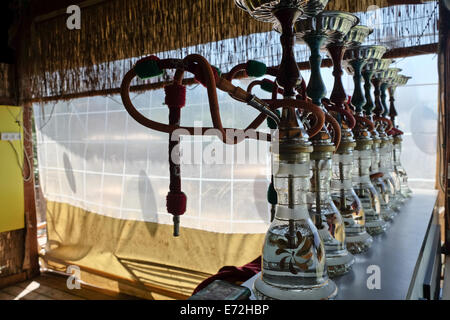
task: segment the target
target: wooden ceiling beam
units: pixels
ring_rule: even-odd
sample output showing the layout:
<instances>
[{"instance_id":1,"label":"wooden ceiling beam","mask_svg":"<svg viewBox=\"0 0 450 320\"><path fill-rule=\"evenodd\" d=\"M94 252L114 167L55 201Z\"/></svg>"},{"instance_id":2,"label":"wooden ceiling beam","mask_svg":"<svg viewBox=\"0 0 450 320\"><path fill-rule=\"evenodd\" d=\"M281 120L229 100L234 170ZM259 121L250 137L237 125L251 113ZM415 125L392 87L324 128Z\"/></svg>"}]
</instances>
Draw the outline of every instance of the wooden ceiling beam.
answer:
<instances>
[{"instance_id":1,"label":"wooden ceiling beam","mask_svg":"<svg viewBox=\"0 0 450 320\"><path fill-rule=\"evenodd\" d=\"M438 43L430 44L411 47L393 49L387 52L383 57L392 59L399 58L410 57L420 55L437 53L438 47ZM115 88L111 89L101 90L70 94L32 99L31 102L45 102L59 100L66 100L87 97L100 96L118 94L120 93L120 88ZM136 85L130 87L130 92L136 92L150 90L154 90L162 88L166 85L172 83L167 81L165 82L161 82L148 84ZM302 62L297 64L300 70L310 70L309 62ZM192 85L196 83L193 78L188 78L183 80L183 85ZM323 59L321 67L331 67L332 64L330 59ZM238 73L235 79L243 78L247 75L243 73Z\"/></svg>"}]
</instances>

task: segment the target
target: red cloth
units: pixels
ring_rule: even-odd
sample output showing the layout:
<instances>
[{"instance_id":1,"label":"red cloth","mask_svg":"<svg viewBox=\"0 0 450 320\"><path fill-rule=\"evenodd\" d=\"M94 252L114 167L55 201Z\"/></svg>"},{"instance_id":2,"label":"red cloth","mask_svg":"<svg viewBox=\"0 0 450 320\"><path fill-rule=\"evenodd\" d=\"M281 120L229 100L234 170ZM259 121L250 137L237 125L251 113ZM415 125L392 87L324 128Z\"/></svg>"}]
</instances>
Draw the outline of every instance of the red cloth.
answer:
<instances>
[{"instance_id":1,"label":"red cloth","mask_svg":"<svg viewBox=\"0 0 450 320\"><path fill-rule=\"evenodd\" d=\"M220 269L218 273L205 280L197 286L193 293L194 294L204 288L208 285L215 280L222 280L227 281L233 283L240 282L244 282L252 277L261 271L261 255L253 261L241 267L225 266Z\"/></svg>"}]
</instances>

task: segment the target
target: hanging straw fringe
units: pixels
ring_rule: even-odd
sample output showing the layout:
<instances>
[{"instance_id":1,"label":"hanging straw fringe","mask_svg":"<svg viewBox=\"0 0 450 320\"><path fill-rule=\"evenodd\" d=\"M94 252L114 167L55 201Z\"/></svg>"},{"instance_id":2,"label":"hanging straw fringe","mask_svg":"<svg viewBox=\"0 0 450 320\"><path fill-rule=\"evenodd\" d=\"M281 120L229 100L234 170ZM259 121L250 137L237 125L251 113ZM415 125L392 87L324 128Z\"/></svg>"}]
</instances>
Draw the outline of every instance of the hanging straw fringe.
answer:
<instances>
[{"instance_id":1,"label":"hanging straw fringe","mask_svg":"<svg viewBox=\"0 0 450 320\"><path fill-rule=\"evenodd\" d=\"M139 58L155 53L160 58L181 58L192 53L198 53L225 72L234 65L251 59L258 60L270 66L279 64L281 57L281 47L279 43L279 34L271 30L271 24L255 21L246 13L236 7L233 0L199 0L195 1L175 0L111 0L81 9L81 30L69 30L66 26L67 13L45 20L39 19L32 25L31 38L26 40L26 49L20 59L20 66L23 74L21 87L30 88L29 95L21 96L23 100L108 89L118 88L124 75ZM405 47L415 43L423 31L435 4L435 0L427 4L387 7L382 9L382 19L378 29L370 36L369 42L385 44L391 47ZM388 0L356 1L346 1L330 1L327 10L360 11L361 23L365 23L367 6L374 5L385 7ZM420 40L420 44L437 42L437 13ZM309 54L305 46L299 45L295 47L297 61L306 61ZM150 81L157 82L169 79L171 75L170 71ZM135 85L143 83L136 79Z\"/></svg>"}]
</instances>

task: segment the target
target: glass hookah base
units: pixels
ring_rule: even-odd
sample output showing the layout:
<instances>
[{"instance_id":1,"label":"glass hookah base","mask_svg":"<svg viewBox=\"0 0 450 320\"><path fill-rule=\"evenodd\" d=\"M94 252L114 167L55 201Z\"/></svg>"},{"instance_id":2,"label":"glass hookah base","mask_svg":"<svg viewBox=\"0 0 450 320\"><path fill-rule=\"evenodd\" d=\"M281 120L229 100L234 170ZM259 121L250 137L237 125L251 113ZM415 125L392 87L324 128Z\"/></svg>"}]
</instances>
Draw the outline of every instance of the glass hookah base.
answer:
<instances>
[{"instance_id":1,"label":"glass hookah base","mask_svg":"<svg viewBox=\"0 0 450 320\"><path fill-rule=\"evenodd\" d=\"M346 250L344 250L342 254L332 254L326 251L326 260L328 276L331 277L336 277L344 274L350 271L354 262L354 257L351 253Z\"/></svg>"},{"instance_id":2,"label":"glass hookah base","mask_svg":"<svg viewBox=\"0 0 450 320\"><path fill-rule=\"evenodd\" d=\"M406 197L403 193L399 192L399 194L397 200L400 205L403 205L407 199L407 195Z\"/></svg>"},{"instance_id":3,"label":"glass hookah base","mask_svg":"<svg viewBox=\"0 0 450 320\"><path fill-rule=\"evenodd\" d=\"M372 236L384 233L387 229L388 225L384 220L380 219L376 219L376 220L366 220L365 227L366 227L366 231ZM367 215L366 218L367 219Z\"/></svg>"},{"instance_id":4,"label":"glass hookah base","mask_svg":"<svg viewBox=\"0 0 450 320\"><path fill-rule=\"evenodd\" d=\"M411 198L411 193L410 193L407 191L402 191L402 195L404 198L406 200Z\"/></svg>"},{"instance_id":5,"label":"glass hookah base","mask_svg":"<svg viewBox=\"0 0 450 320\"><path fill-rule=\"evenodd\" d=\"M349 233L346 236L346 246L348 251L353 254L359 254L367 251L371 246L373 242L373 238L371 236L368 232L364 231L363 233L353 235Z\"/></svg>"},{"instance_id":6,"label":"glass hookah base","mask_svg":"<svg viewBox=\"0 0 450 320\"><path fill-rule=\"evenodd\" d=\"M396 195L395 199L392 204L391 207L394 212L398 213L400 212L400 208L402 204L402 203L398 197Z\"/></svg>"},{"instance_id":7,"label":"glass hookah base","mask_svg":"<svg viewBox=\"0 0 450 320\"><path fill-rule=\"evenodd\" d=\"M317 286L303 287L291 287L293 288L280 287L270 284L263 281L260 274L255 281L253 289L253 292L257 300L324 300L333 299L336 297L338 290L336 285L333 281L329 279L322 284Z\"/></svg>"},{"instance_id":8,"label":"glass hookah base","mask_svg":"<svg viewBox=\"0 0 450 320\"><path fill-rule=\"evenodd\" d=\"M397 214L397 212L393 210L390 206L382 206L381 210L381 214L382 218L386 221L393 221L395 217Z\"/></svg>"},{"instance_id":9,"label":"glass hookah base","mask_svg":"<svg viewBox=\"0 0 450 320\"><path fill-rule=\"evenodd\" d=\"M412 191L407 184L403 183L401 183L400 188L400 192L404 197L409 198L410 198L413 192Z\"/></svg>"}]
</instances>

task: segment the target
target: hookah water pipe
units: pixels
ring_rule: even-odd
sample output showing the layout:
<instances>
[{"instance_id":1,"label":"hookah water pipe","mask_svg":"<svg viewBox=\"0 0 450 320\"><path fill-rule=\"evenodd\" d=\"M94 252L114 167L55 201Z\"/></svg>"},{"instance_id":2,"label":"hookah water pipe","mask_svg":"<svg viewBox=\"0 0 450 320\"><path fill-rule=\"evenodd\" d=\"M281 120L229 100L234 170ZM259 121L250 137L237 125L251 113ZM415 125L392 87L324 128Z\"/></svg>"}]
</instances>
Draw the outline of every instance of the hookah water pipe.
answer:
<instances>
[{"instance_id":1,"label":"hookah water pipe","mask_svg":"<svg viewBox=\"0 0 450 320\"><path fill-rule=\"evenodd\" d=\"M364 26L354 26L360 21L356 16L346 13L339 13L339 16L352 22L349 29L339 37L333 37L327 47L329 55L333 62L334 87L330 96L330 100L334 107L330 108L329 104L324 104L327 108L339 121L341 125L341 142L337 151L333 156L333 177L331 183L333 201L334 201L344 219L346 235L346 242L347 248L351 253L356 254L367 251L372 245L373 239L367 231L365 226L366 220L363 207L361 202L354 190L352 185L353 165L353 153L356 143L352 131L356 124L356 118L351 114L350 108L346 102L347 95L342 82L342 63L344 55L348 47L352 47L360 45L370 33L372 30ZM350 114L343 117L343 112Z\"/></svg>"},{"instance_id":2,"label":"hookah water pipe","mask_svg":"<svg viewBox=\"0 0 450 320\"><path fill-rule=\"evenodd\" d=\"M167 196L167 211L174 215L174 236L179 236L179 217L186 211L186 196L181 190L181 177L179 162L179 152L175 152L179 142L179 133L193 135L197 134L212 135L218 136L226 143L236 144L242 140L228 134L227 129L222 126L216 92L216 84L221 89L229 93L237 100L243 101L262 112L245 130L255 130L265 119L268 114L277 124L280 120L272 110L270 104L261 100L241 89L234 86L228 81L220 77L215 69L202 57L198 55L190 55L183 59L167 59L161 60L154 56L147 57L138 61L132 70L127 72L122 82L121 89L122 100L127 111L140 124L157 131L169 133L169 147L170 181L169 192ZM138 112L132 103L129 94L130 83L135 76L144 79L161 75L163 69L176 69L175 77L173 83L165 87L166 97L165 101L169 108L169 124L165 124L148 119ZM211 115L214 128L205 128L183 127L179 125L181 108L185 105L185 88L181 83L185 71L189 71L195 75L196 80L207 87ZM268 135L264 133L256 132L255 139L264 139ZM308 104L294 103L290 105L294 108ZM172 134L177 134L175 138ZM176 133L175 130L181 130Z\"/></svg>"},{"instance_id":3,"label":"hookah water pipe","mask_svg":"<svg viewBox=\"0 0 450 320\"><path fill-rule=\"evenodd\" d=\"M260 77L267 75L276 76L278 72L278 69L271 67L267 68L263 63L250 60L246 63L237 65L230 70L225 76L227 80L232 81L235 76L239 73L244 73L245 76L254 77ZM264 79L262 80L255 80L250 83L247 88L247 92L251 94L254 87L258 85L260 86L262 90L266 91L272 94L272 98L273 100L277 98L277 94L284 94L284 90L278 87L276 83L268 79ZM267 195L268 202L271 204L271 221L274 220L277 202L277 195L273 183L273 175L271 178L271 182L268 188ZM268 117L267 121L268 127L272 130L276 130L278 127L277 123ZM321 130L313 130L309 129L307 132L310 138L319 132ZM303 84L306 89L306 84L304 84L303 78L299 89L303 89ZM277 115L281 114L276 109Z\"/></svg>"},{"instance_id":4,"label":"hookah water pipe","mask_svg":"<svg viewBox=\"0 0 450 320\"><path fill-rule=\"evenodd\" d=\"M379 87L374 89L377 95L374 96L377 98L375 103L371 96L372 80L373 76L378 72L382 70L386 70L393 61L390 59L369 59L366 63L363 69L362 74L365 82L364 85L366 103L363 107L366 118L375 124L375 129L370 132L373 140L370 167L370 176L372 183L378 191L382 217L387 221L392 220L395 214L389 204L389 194L386 186L380 178L383 174L379 172L380 154L380 145L382 141L376 127L373 112L375 108L375 104L382 105L379 101Z\"/></svg>"},{"instance_id":5,"label":"hookah water pipe","mask_svg":"<svg viewBox=\"0 0 450 320\"><path fill-rule=\"evenodd\" d=\"M402 203L401 199L400 184L395 174L393 165L394 157L394 138L393 136L395 132L392 121L386 122L386 126L391 125L390 129L385 127L385 131L387 135L388 141L386 148L386 152L380 152L385 155L380 158L380 170L383 174L382 180L387 185L389 184L394 193L391 200L390 198L392 208L396 211L399 211L399 208ZM386 102L388 89L392 84L398 73L402 69L396 68L390 68L380 74L381 83L380 88L380 98L383 109L382 118L387 119L389 112L389 107Z\"/></svg>"},{"instance_id":6,"label":"hookah water pipe","mask_svg":"<svg viewBox=\"0 0 450 320\"><path fill-rule=\"evenodd\" d=\"M372 183L370 179L370 166L372 159L371 155L372 151L373 139L370 133L376 130L372 121L363 115L363 107L367 102L366 97L363 92L362 87L362 69L370 59L380 59L387 50L384 46L371 46L357 46L347 49L344 60L348 66L347 70L353 74L354 90L351 101L352 107L356 121L356 125L353 131L355 137L356 143L355 149L353 153L354 159L354 165L352 181L354 189L363 206L365 214L365 226L369 234L374 235L385 232L387 225L381 216L381 209L379 195ZM369 99L370 97L370 87L369 89Z\"/></svg>"},{"instance_id":7,"label":"hookah water pipe","mask_svg":"<svg viewBox=\"0 0 450 320\"><path fill-rule=\"evenodd\" d=\"M311 18L297 20L294 28L298 43L305 42L311 50L310 60L311 76L306 89L306 93L313 103L321 106L324 112L330 118L327 118L334 131L334 139L327 126L323 127L319 134L312 138L313 151L311 155L311 191L308 195L308 207L310 215L317 228L325 246L328 275L332 277L347 273L351 268L354 262L354 256L346 249L346 237L344 221L331 196L330 184L332 176L332 156L339 146L341 138L341 128L339 124L323 105L322 100L326 94L326 88L322 79L320 67L322 59L320 49L325 48L330 39L342 37L357 21L348 19L344 14L337 12L323 12ZM329 103L329 107L335 107L337 111L342 109ZM304 117L304 121L308 121L308 117ZM351 115L347 118L353 119Z\"/></svg>"},{"instance_id":8,"label":"hookah water pipe","mask_svg":"<svg viewBox=\"0 0 450 320\"><path fill-rule=\"evenodd\" d=\"M295 110L291 108L282 108L281 120L274 134L278 136L278 140L274 137L271 144L273 182L277 195L276 213L265 238L262 257L262 274L254 282L254 294L259 299L330 299L336 296L337 288L334 282L328 278L324 245L316 227L312 221L308 211L306 197L310 189L310 156L312 146L303 124L298 122ZM302 15L314 15L323 10L328 1L282 1L263 0L259 1L243 0L236 0L236 4L256 19L267 22L278 22L282 33L280 38L283 51L281 63L276 76L275 97L278 92L277 86L281 86L284 98L280 101L291 101L308 102L304 100L295 100L295 89L303 84L293 53L294 37L293 23ZM315 114L314 125L324 125L325 116L321 109L322 119L319 119L319 114Z\"/></svg>"},{"instance_id":9,"label":"hookah water pipe","mask_svg":"<svg viewBox=\"0 0 450 320\"><path fill-rule=\"evenodd\" d=\"M403 132L399 130L395 120L397 113L394 102L395 102L395 91L397 86L401 86L405 85L411 77L409 77L402 75L397 75L394 80L392 84L389 88L390 104L389 115L394 127L391 131L394 138L394 148L393 152L394 162L394 171L398 181L400 189L400 193L403 199L408 199L411 195L412 192L408 186L407 180L408 180L407 174L402 165L400 158L402 146L402 138Z\"/></svg>"},{"instance_id":10,"label":"hookah water pipe","mask_svg":"<svg viewBox=\"0 0 450 320\"><path fill-rule=\"evenodd\" d=\"M384 117L384 109L381 97L381 86L385 81L384 75L388 68L387 62L391 62L389 59L384 66L377 69L371 81L374 87L374 95L375 107L373 111L373 118L380 140L378 168L373 165L372 170L372 174L375 174L373 180L380 193L384 197L388 210L384 210L384 218L391 222L399 211L395 197L396 192L394 182L390 174L389 163L392 155L391 150L392 142L391 137L386 133L392 129L392 124L389 119ZM382 62L387 61L382 59ZM382 211L383 209L383 202L382 204Z\"/></svg>"}]
</instances>

